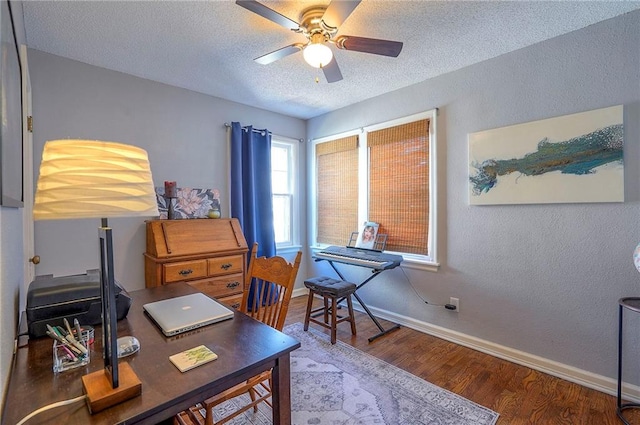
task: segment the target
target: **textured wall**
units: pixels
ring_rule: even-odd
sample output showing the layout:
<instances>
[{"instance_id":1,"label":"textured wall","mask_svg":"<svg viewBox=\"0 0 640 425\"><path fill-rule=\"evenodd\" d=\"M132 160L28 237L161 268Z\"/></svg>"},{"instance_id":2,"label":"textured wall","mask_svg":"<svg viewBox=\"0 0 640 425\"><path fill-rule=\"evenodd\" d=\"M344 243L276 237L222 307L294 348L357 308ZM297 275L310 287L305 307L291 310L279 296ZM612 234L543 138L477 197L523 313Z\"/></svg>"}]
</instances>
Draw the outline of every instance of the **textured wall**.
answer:
<instances>
[{"instance_id":1,"label":"textured wall","mask_svg":"<svg viewBox=\"0 0 640 425\"><path fill-rule=\"evenodd\" d=\"M33 90L34 136L34 185L37 179L44 141L62 138L85 138L120 142L139 146L148 152L155 185L162 186L165 180L176 180L181 187L217 188L221 191L223 212L227 210L226 200L228 196L226 135L225 122L238 121L245 125L252 124L258 128L267 128L276 134L296 138L304 137L306 127L304 121L116 72L92 66L34 50L29 50L29 57ZM97 240L99 220L40 221L35 223L36 251L43 260L36 268L36 274L53 274L57 276L82 273L87 269L98 267L99 257ZM143 253L145 249L145 231L143 218L121 218L108 220L114 230L115 276L128 290L144 288Z\"/></svg>"},{"instance_id":2,"label":"textured wall","mask_svg":"<svg viewBox=\"0 0 640 425\"><path fill-rule=\"evenodd\" d=\"M2 408L6 385L8 381L12 361L14 342L18 320L19 295L23 280L22 214L22 209L0 207L0 336L0 395L0 415Z\"/></svg>"},{"instance_id":3,"label":"textured wall","mask_svg":"<svg viewBox=\"0 0 640 425\"><path fill-rule=\"evenodd\" d=\"M640 239L639 215L640 93L640 13L634 12L419 84L312 119L308 123L308 138L321 137L438 107L440 249L442 266L437 273L406 269L406 274L419 294L434 303L443 304L452 296L460 298L461 310L459 314L426 305L418 299L404 274L398 270L386 273L363 289L364 298L373 306L602 375L615 378L616 356L617 300L621 297L640 294L640 276L632 264L632 251ZM626 201L622 203L483 206L470 206L468 200L468 133L610 106L624 104ZM637 351L632 340L629 349ZM629 337L637 334L630 328Z\"/></svg>"}]
</instances>

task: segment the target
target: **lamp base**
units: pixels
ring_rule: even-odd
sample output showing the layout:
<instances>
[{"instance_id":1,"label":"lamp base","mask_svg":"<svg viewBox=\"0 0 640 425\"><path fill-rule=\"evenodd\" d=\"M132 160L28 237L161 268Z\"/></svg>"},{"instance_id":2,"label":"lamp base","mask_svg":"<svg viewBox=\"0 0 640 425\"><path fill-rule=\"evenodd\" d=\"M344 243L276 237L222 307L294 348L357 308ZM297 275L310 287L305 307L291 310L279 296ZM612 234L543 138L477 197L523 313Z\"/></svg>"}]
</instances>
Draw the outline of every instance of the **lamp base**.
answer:
<instances>
[{"instance_id":1,"label":"lamp base","mask_svg":"<svg viewBox=\"0 0 640 425\"><path fill-rule=\"evenodd\" d=\"M82 376L83 390L87 397L87 405L91 414L96 413L115 405L140 395L142 391L142 386L141 382L129 364L124 362L119 365L119 384L118 388L112 388L111 380L106 371L102 370Z\"/></svg>"}]
</instances>

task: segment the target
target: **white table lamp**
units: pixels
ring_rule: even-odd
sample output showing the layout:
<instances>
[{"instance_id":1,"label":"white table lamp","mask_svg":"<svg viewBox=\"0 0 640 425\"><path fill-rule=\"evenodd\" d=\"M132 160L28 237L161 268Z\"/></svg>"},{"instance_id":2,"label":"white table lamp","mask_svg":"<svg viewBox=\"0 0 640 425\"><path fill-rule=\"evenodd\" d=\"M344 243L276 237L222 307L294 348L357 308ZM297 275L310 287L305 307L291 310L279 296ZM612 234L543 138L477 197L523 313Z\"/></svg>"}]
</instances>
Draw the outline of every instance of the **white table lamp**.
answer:
<instances>
[{"instance_id":1,"label":"white table lamp","mask_svg":"<svg viewBox=\"0 0 640 425\"><path fill-rule=\"evenodd\" d=\"M115 293L112 229L108 227L107 219L112 217L155 216L159 215L147 153L143 149L119 143L90 140L54 140L45 143L34 202L34 220L101 218L101 225L99 229L100 251L102 327L105 370L83 376L83 385L88 397L89 410L93 413L140 394L142 385L126 362L121 377L118 369Z\"/></svg>"}]
</instances>

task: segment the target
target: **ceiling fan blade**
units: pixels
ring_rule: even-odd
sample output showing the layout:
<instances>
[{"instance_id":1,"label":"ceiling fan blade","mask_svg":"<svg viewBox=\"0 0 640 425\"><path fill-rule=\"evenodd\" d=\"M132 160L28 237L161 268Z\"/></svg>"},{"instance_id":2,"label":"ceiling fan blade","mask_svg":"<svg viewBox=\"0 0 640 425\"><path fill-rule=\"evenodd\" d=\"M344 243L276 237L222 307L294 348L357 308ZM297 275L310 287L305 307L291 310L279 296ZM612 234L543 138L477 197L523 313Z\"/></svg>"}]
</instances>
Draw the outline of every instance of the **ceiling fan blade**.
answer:
<instances>
[{"instance_id":1,"label":"ceiling fan blade","mask_svg":"<svg viewBox=\"0 0 640 425\"><path fill-rule=\"evenodd\" d=\"M295 43L297 44L290 45L274 51L254 59L254 61L260 64L264 65L269 64L301 50L305 45L301 43Z\"/></svg>"},{"instance_id":2,"label":"ceiling fan blade","mask_svg":"<svg viewBox=\"0 0 640 425\"><path fill-rule=\"evenodd\" d=\"M335 41L335 45L340 49L369 53L387 56L396 57L400 54L403 46L402 42L393 41L352 36L338 36Z\"/></svg>"},{"instance_id":3,"label":"ceiling fan blade","mask_svg":"<svg viewBox=\"0 0 640 425\"><path fill-rule=\"evenodd\" d=\"M289 29L293 30L297 30L300 25L296 22L262 4L254 0L236 0L236 4L245 8L277 24Z\"/></svg>"},{"instance_id":4,"label":"ceiling fan blade","mask_svg":"<svg viewBox=\"0 0 640 425\"><path fill-rule=\"evenodd\" d=\"M325 24L331 27L336 28L340 26L349 16L358 5L360 4L361 0L349 1L333 0L325 11L322 18Z\"/></svg>"},{"instance_id":5,"label":"ceiling fan blade","mask_svg":"<svg viewBox=\"0 0 640 425\"><path fill-rule=\"evenodd\" d=\"M322 67L325 77L328 83L331 83L339 81L343 79L341 72L336 60L335 55L332 60L326 66Z\"/></svg>"}]
</instances>

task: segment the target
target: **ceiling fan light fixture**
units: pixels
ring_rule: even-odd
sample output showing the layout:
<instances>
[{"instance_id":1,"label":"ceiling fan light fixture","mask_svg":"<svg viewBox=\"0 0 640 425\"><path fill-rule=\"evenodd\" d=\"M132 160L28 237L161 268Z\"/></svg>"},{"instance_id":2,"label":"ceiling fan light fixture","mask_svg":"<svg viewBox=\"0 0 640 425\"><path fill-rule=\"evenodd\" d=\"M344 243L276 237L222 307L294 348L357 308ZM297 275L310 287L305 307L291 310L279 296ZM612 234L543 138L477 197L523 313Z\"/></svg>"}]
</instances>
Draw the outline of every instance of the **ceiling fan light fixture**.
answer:
<instances>
[{"instance_id":1,"label":"ceiling fan light fixture","mask_svg":"<svg viewBox=\"0 0 640 425\"><path fill-rule=\"evenodd\" d=\"M306 62L313 67L318 68L324 67L330 63L333 57L333 54L331 50L326 44L320 43L311 43L306 46L303 51L303 55Z\"/></svg>"},{"instance_id":2,"label":"ceiling fan light fixture","mask_svg":"<svg viewBox=\"0 0 640 425\"><path fill-rule=\"evenodd\" d=\"M312 6L302 11L299 22L292 20L263 4L258 0L236 0L237 4L254 13L281 26L306 37L307 43L295 43L253 59L257 63L265 65L298 52L302 50L305 61L313 67L322 69L328 83L332 83L343 79L337 60L333 55L332 48L328 48L330 42L336 49L366 53L392 57L398 57L404 44L396 41L363 37L341 35L336 37L340 27L363 0L325 0L326 5L320 5Z\"/></svg>"}]
</instances>

